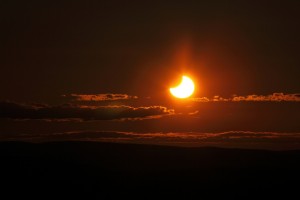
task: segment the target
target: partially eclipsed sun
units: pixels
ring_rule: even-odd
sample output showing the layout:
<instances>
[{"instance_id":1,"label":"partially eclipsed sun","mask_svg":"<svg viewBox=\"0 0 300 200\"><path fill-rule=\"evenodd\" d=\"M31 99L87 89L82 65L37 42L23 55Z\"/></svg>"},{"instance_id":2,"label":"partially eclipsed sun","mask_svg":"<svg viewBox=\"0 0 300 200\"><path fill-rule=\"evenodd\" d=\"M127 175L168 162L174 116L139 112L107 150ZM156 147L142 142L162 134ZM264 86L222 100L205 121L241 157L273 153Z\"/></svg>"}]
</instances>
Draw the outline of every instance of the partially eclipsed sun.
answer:
<instances>
[{"instance_id":1,"label":"partially eclipsed sun","mask_svg":"<svg viewBox=\"0 0 300 200\"><path fill-rule=\"evenodd\" d=\"M182 76L182 80L180 84L176 87L172 88L170 88L170 91L172 95L178 98L186 98L192 95L194 91L195 88L194 83L191 78L190 78L186 76Z\"/></svg>"}]
</instances>

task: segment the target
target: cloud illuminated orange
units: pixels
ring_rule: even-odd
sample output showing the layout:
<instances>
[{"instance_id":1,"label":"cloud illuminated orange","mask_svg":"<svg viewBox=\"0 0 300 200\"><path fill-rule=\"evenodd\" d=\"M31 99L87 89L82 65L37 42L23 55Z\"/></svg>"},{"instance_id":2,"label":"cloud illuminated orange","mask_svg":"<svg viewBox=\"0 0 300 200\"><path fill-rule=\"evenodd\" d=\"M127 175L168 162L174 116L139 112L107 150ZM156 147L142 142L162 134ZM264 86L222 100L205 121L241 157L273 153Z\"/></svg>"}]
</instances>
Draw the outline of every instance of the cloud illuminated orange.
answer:
<instances>
[{"instance_id":1,"label":"cloud illuminated orange","mask_svg":"<svg viewBox=\"0 0 300 200\"><path fill-rule=\"evenodd\" d=\"M197 102L229 102L227 101L235 102L246 101L263 102L279 102L283 101L292 102L300 102L300 94L290 94L278 93L274 93L270 95L257 95L255 94L243 96L234 95L234 96L230 98L226 98L218 96L214 96L213 98L201 97L196 97L191 99L192 101Z\"/></svg>"},{"instance_id":2,"label":"cloud illuminated orange","mask_svg":"<svg viewBox=\"0 0 300 200\"><path fill-rule=\"evenodd\" d=\"M69 97L77 101L107 101L124 100L135 99L139 98L137 96L133 96L126 94L117 94L110 93L106 94L78 94L62 95L65 97Z\"/></svg>"}]
</instances>

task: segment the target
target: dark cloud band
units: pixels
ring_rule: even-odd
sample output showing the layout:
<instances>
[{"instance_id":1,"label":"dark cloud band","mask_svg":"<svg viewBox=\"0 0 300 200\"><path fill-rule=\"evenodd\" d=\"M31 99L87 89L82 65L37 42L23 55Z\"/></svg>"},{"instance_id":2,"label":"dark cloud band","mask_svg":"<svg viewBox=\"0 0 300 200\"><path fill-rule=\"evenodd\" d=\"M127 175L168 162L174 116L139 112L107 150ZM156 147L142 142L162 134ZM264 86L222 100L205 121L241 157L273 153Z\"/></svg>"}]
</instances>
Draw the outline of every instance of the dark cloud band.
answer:
<instances>
[{"instance_id":1,"label":"dark cloud band","mask_svg":"<svg viewBox=\"0 0 300 200\"><path fill-rule=\"evenodd\" d=\"M0 102L0 118L21 119L36 119L59 120L74 119L78 119L86 121L91 120L117 120L124 119L135 120L153 118L157 118L165 115L169 115L174 113L174 111L162 106L137 107L125 106L87 106L71 105L69 104L56 106L42 105L29 105L10 102Z\"/></svg>"}]
</instances>

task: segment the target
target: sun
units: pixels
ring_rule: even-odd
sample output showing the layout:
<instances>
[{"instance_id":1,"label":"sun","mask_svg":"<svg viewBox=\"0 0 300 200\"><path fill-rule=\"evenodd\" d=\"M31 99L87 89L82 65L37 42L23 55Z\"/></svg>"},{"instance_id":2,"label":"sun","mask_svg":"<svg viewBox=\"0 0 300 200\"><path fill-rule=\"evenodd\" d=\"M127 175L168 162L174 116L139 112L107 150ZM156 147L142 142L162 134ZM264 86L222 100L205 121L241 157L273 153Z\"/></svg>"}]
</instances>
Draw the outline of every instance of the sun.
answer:
<instances>
[{"instance_id":1,"label":"sun","mask_svg":"<svg viewBox=\"0 0 300 200\"><path fill-rule=\"evenodd\" d=\"M182 76L182 78L181 82L178 86L169 89L171 94L177 98L181 98L182 99L190 97L194 92L195 88L195 86L193 80L187 76Z\"/></svg>"}]
</instances>

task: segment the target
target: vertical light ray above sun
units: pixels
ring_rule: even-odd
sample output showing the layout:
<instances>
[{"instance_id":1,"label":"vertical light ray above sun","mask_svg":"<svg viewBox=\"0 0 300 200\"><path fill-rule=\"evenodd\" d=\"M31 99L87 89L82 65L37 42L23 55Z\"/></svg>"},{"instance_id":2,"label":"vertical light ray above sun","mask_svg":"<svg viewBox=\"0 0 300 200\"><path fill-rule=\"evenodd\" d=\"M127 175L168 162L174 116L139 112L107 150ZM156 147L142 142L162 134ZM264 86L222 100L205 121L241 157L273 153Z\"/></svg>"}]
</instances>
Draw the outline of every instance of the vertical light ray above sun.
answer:
<instances>
[{"instance_id":1,"label":"vertical light ray above sun","mask_svg":"<svg viewBox=\"0 0 300 200\"><path fill-rule=\"evenodd\" d=\"M193 81L190 77L184 75L183 77L182 75L181 83L177 86L169 89L170 93L175 97L177 98L184 99L189 97L193 94L195 89L195 85Z\"/></svg>"}]
</instances>

